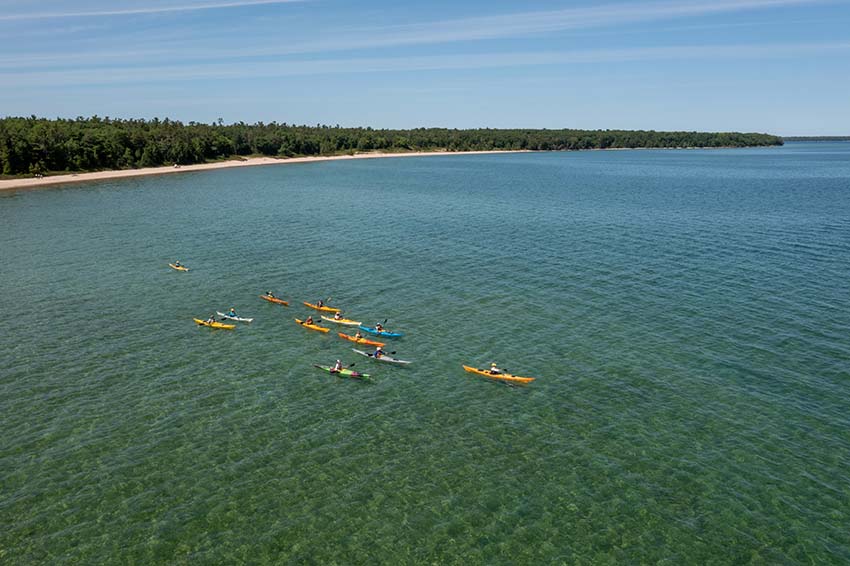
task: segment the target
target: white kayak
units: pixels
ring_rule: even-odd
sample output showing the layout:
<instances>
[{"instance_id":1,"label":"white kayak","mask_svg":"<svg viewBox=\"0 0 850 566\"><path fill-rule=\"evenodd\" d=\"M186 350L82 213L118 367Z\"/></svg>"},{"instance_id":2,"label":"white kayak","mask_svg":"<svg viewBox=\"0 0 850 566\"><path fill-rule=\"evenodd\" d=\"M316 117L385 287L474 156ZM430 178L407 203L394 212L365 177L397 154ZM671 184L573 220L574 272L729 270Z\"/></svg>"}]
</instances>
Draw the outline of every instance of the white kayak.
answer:
<instances>
[{"instance_id":1,"label":"white kayak","mask_svg":"<svg viewBox=\"0 0 850 566\"><path fill-rule=\"evenodd\" d=\"M407 361L393 358L386 354L376 358L374 353L367 352L352 348L353 351L357 353L371 358L377 361L399 364L409 364L413 362Z\"/></svg>"},{"instance_id":2,"label":"white kayak","mask_svg":"<svg viewBox=\"0 0 850 566\"><path fill-rule=\"evenodd\" d=\"M246 318L242 317L234 316L218 311L216 311L219 316L229 320L240 322L245 322L249 323L253 321L253 318Z\"/></svg>"},{"instance_id":3,"label":"white kayak","mask_svg":"<svg viewBox=\"0 0 850 566\"><path fill-rule=\"evenodd\" d=\"M322 315L321 318L327 321L338 324L352 326L358 326L362 323L360 321L356 321L349 319L343 318L339 319L335 319L335 318Z\"/></svg>"}]
</instances>

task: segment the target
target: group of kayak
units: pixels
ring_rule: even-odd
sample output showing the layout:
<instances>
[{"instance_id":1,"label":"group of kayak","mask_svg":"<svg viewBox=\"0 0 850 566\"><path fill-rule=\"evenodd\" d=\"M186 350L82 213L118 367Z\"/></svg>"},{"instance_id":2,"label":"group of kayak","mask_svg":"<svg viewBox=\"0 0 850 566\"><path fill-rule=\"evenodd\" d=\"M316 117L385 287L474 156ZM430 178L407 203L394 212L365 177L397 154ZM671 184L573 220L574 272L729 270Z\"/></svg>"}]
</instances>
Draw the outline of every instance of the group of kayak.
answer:
<instances>
[{"instance_id":1,"label":"group of kayak","mask_svg":"<svg viewBox=\"0 0 850 566\"><path fill-rule=\"evenodd\" d=\"M377 323L373 326L368 326L359 321L343 317L341 309L327 306L323 300L319 300L314 303L303 302L303 305L321 312L332 313L332 316L320 315L321 320L340 325L358 327L353 336L339 331L339 337L357 344L376 346L372 353L352 347L353 352L376 361L404 366L413 362L392 357L396 352L384 352L386 344L363 335L363 331L374 336L388 338L399 338L405 335L401 332L395 332L385 329L382 323ZM517 384L528 384L537 378L517 376L500 369L494 361L488 369L480 369L472 366L462 365L465 371L500 381ZM216 320L215 315L210 315L206 320L192 319L199 325L212 328L233 330L237 326L224 321L250 323L254 319L238 316L234 307L227 312L215 311L222 320ZM341 376L364 379L371 378L369 374L350 369L355 363L345 366L339 358L332 366L313 364L316 368ZM323 333L328 333L330 329L325 327L310 314L304 320L296 318L295 322L306 328ZM270 290L260 296L263 300L284 306L289 306L289 302L275 296ZM187 267L176 261L168 265L173 269L180 271L190 271Z\"/></svg>"},{"instance_id":2,"label":"group of kayak","mask_svg":"<svg viewBox=\"0 0 850 566\"><path fill-rule=\"evenodd\" d=\"M354 335L338 332L339 337L359 344L372 345L376 347L375 352L368 352L354 348L351 349L356 353L381 362L403 365L411 364L413 362L395 358L384 351L385 343L370 339L363 335L362 331L376 336L393 338L402 337L404 333L387 331L381 323L376 323L374 327L366 326L360 321L343 317L341 309L327 306L321 299L315 303L303 302L305 306L324 312L333 313L333 316L320 315L320 319L333 323L348 326L356 326L357 330ZM350 370L342 365L341 360L336 360L335 364L326 369L327 366L316 366L329 372L352 377L366 377L366 374ZM311 314L305 320L295 319L297 323L307 328L324 333L328 333L330 329L320 325L320 321L316 321Z\"/></svg>"}]
</instances>

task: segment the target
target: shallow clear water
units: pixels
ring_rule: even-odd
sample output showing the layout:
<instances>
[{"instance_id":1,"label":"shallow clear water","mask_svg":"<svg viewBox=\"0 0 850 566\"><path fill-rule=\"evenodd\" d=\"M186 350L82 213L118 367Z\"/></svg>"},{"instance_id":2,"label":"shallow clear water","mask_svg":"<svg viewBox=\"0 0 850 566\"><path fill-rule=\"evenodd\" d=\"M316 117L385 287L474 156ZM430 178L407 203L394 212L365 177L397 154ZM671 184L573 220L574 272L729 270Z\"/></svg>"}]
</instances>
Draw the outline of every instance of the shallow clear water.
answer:
<instances>
[{"instance_id":1,"label":"shallow clear water","mask_svg":"<svg viewBox=\"0 0 850 566\"><path fill-rule=\"evenodd\" d=\"M775 149L555 153L411 158L264 167L162 176L0 195L1 304L7 315L0 330L0 562L10 563L571 563L847 563L850 549L850 143L794 143ZM292 320L308 313L299 301L330 297L352 317L406 332L388 348L415 362L406 368L381 366L350 351L348 342L300 328ZM461 363L483 366L494 360L515 373L539 377L529 387L511 387L463 372ZM197 327L190 319L231 307L256 321L230 332ZM336 378L311 367L340 358L375 375L373 384ZM267 288L293 303L288 309L258 299ZM193 268L181 274L166 267L176 258Z\"/></svg>"}]
</instances>

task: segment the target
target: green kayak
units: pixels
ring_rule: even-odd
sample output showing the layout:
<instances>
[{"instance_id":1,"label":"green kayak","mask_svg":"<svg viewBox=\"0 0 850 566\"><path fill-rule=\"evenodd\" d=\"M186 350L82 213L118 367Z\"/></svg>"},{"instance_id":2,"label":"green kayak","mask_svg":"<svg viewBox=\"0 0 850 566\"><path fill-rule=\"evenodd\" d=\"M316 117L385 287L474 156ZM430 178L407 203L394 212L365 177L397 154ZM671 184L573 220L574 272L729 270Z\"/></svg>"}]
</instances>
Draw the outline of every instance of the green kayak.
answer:
<instances>
[{"instance_id":1,"label":"green kayak","mask_svg":"<svg viewBox=\"0 0 850 566\"><path fill-rule=\"evenodd\" d=\"M366 379L370 378L370 375L356 371L344 368L338 371L334 371L332 367L328 366L323 366L314 364L314 367L318 368L322 370L330 373L348 377Z\"/></svg>"}]
</instances>

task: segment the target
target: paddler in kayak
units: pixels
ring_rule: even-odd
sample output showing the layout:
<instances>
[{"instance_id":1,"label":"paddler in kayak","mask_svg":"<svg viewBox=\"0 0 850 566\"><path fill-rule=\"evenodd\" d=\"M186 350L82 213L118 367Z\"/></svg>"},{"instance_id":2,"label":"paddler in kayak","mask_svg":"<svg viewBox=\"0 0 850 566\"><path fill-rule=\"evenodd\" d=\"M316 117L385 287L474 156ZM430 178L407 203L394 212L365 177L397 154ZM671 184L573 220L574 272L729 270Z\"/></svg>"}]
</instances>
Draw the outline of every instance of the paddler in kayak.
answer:
<instances>
[{"instance_id":1,"label":"paddler in kayak","mask_svg":"<svg viewBox=\"0 0 850 566\"><path fill-rule=\"evenodd\" d=\"M354 338L358 340L363 339L364 337L360 331L359 329L358 329L355 334Z\"/></svg>"},{"instance_id":2,"label":"paddler in kayak","mask_svg":"<svg viewBox=\"0 0 850 566\"><path fill-rule=\"evenodd\" d=\"M331 370L332 373L336 373L340 372L343 368L343 366L341 360L337 359L332 369Z\"/></svg>"},{"instance_id":3,"label":"paddler in kayak","mask_svg":"<svg viewBox=\"0 0 850 566\"><path fill-rule=\"evenodd\" d=\"M228 313L228 316L232 317L236 317L237 316L236 313L235 308L231 307Z\"/></svg>"},{"instance_id":4,"label":"paddler in kayak","mask_svg":"<svg viewBox=\"0 0 850 566\"><path fill-rule=\"evenodd\" d=\"M497 364L493 361L490 366L489 373L493 375L498 375L502 373L502 370L498 368Z\"/></svg>"},{"instance_id":5,"label":"paddler in kayak","mask_svg":"<svg viewBox=\"0 0 850 566\"><path fill-rule=\"evenodd\" d=\"M304 321L302 324L303 325L316 325L312 316L313 315L308 315L308 316Z\"/></svg>"},{"instance_id":6,"label":"paddler in kayak","mask_svg":"<svg viewBox=\"0 0 850 566\"><path fill-rule=\"evenodd\" d=\"M324 301L320 299L321 300L317 300L316 305L316 306L320 308L324 306Z\"/></svg>"},{"instance_id":7,"label":"paddler in kayak","mask_svg":"<svg viewBox=\"0 0 850 566\"><path fill-rule=\"evenodd\" d=\"M206 322L211 324L216 322L215 317L215 315L210 315Z\"/></svg>"},{"instance_id":8,"label":"paddler in kayak","mask_svg":"<svg viewBox=\"0 0 850 566\"><path fill-rule=\"evenodd\" d=\"M377 359L381 358L384 354L384 353L381 346L377 346L376 349L377 350L373 353L373 357Z\"/></svg>"},{"instance_id":9,"label":"paddler in kayak","mask_svg":"<svg viewBox=\"0 0 850 566\"><path fill-rule=\"evenodd\" d=\"M266 291L266 296L270 298L275 298L274 294L269 290L270 291Z\"/></svg>"},{"instance_id":10,"label":"paddler in kayak","mask_svg":"<svg viewBox=\"0 0 850 566\"><path fill-rule=\"evenodd\" d=\"M384 331L383 325L380 323L376 323L375 328L376 331L380 332Z\"/></svg>"},{"instance_id":11,"label":"paddler in kayak","mask_svg":"<svg viewBox=\"0 0 850 566\"><path fill-rule=\"evenodd\" d=\"M333 318L336 320L342 320L342 316L340 311L336 311L338 312L335 312Z\"/></svg>"},{"instance_id":12,"label":"paddler in kayak","mask_svg":"<svg viewBox=\"0 0 850 566\"><path fill-rule=\"evenodd\" d=\"M182 265L180 261L179 260L175 260L174 265L176 267L182 267Z\"/></svg>"}]
</instances>

